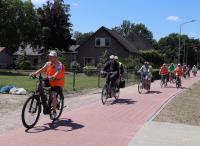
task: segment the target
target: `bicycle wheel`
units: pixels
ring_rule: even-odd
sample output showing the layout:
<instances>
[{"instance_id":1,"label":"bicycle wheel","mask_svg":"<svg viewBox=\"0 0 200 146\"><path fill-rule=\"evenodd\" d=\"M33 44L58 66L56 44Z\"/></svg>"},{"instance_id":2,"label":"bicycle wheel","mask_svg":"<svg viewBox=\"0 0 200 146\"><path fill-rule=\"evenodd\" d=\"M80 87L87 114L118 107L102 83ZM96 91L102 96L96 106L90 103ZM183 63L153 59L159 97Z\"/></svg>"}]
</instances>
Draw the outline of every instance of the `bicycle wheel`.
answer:
<instances>
[{"instance_id":1,"label":"bicycle wheel","mask_svg":"<svg viewBox=\"0 0 200 146\"><path fill-rule=\"evenodd\" d=\"M102 90L101 97L102 103L105 104L107 100L108 95L107 90L107 86L105 85Z\"/></svg>"},{"instance_id":2,"label":"bicycle wheel","mask_svg":"<svg viewBox=\"0 0 200 146\"><path fill-rule=\"evenodd\" d=\"M162 79L161 78L160 84L161 88L162 88L164 84L164 80Z\"/></svg>"},{"instance_id":3,"label":"bicycle wheel","mask_svg":"<svg viewBox=\"0 0 200 146\"><path fill-rule=\"evenodd\" d=\"M180 83L176 82L176 88L179 88L179 84Z\"/></svg>"},{"instance_id":4,"label":"bicycle wheel","mask_svg":"<svg viewBox=\"0 0 200 146\"><path fill-rule=\"evenodd\" d=\"M117 101L119 99L120 89L119 91L115 93L115 100Z\"/></svg>"},{"instance_id":5,"label":"bicycle wheel","mask_svg":"<svg viewBox=\"0 0 200 146\"><path fill-rule=\"evenodd\" d=\"M64 106L64 99L63 95L62 95L58 93L56 95L57 100L56 113L57 114L56 117L55 116L53 120L59 119L62 113ZM51 110L50 114L50 118L54 116L52 116L53 112L53 108L52 101L53 100L49 99L49 105Z\"/></svg>"},{"instance_id":6,"label":"bicycle wheel","mask_svg":"<svg viewBox=\"0 0 200 146\"><path fill-rule=\"evenodd\" d=\"M164 86L167 87L167 78L165 78L164 82Z\"/></svg>"},{"instance_id":7,"label":"bicycle wheel","mask_svg":"<svg viewBox=\"0 0 200 146\"><path fill-rule=\"evenodd\" d=\"M142 82L139 82L138 85L138 90L139 94L141 94L143 89L143 85Z\"/></svg>"},{"instance_id":8,"label":"bicycle wheel","mask_svg":"<svg viewBox=\"0 0 200 146\"><path fill-rule=\"evenodd\" d=\"M38 122L41 111L41 105L38 98L36 97L38 96L33 95L29 97L26 101L23 107L22 112L21 119L22 117L22 122L24 126L25 127L29 129L34 127L36 124Z\"/></svg>"},{"instance_id":9,"label":"bicycle wheel","mask_svg":"<svg viewBox=\"0 0 200 146\"><path fill-rule=\"evenodd\" d=\"M180 86L180 79L178 77L176 80L176 88L179 88Z\"/></svg>"},{"instance_id":10,"label":"bicycle wheel","mask_svg":"<svg viewBox=\"0 0 200 146\"><path fill-rule=\"evenodd\" d=\"M176 83L176 78L172 78L172 83Z\"/></svg>"}]
</instances>

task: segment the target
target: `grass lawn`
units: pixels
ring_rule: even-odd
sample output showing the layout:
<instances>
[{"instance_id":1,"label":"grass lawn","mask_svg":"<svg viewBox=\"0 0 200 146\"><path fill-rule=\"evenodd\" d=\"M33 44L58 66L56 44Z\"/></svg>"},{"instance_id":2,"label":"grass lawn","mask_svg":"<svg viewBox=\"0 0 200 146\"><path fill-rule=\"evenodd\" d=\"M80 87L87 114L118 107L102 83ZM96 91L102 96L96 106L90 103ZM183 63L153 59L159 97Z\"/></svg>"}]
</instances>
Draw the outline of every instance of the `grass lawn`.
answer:
<instances>
[{"instance_id":1,"label":"grass lawn","mask_svg":"<svg viewBox=\"0 0 200 146\"><path fill-rule=\"evenodd\" d=\"M24 88L29 91L34 91L36 86L36 80L31 79L28 75L29 75L30 72L21 71L9 70L0 70L0 87L7 85L13 85L19 88ZM75 91L78 91L93 88L98 88L98 76L87 76L83 74L76 74L75 79ZM66 75L65 80L65 84L64 91L73 91L73 74L70 73ZM129 75L123 78L126 80L126 85L135 83L137 80L134 74L127 74ZM105 83L105 78L100 78L100 88L101 86L102 88Z\"/></svg>"},{"instance_id":2,"label":"grass lawn","mask_svg":"<svg viewBox=\"0 0 200 146\"><path fill-rule=\"evenodd\" d=\"M36 81L28 77L30 76L24 75L15 75L11 74L13 75L0 75L0 87L7 85L13 85L19 88L24 88L29 91L33 91L35 89L36 85ZM98 86L98 77L90 77L83 75L76 75L75 89L78 90L82 90L92 88L97 88ZM65 84L64 90L67 91L72 91L73 89L73 75L68 75L70 74L66 75ZM100 78L100 86L102 87L105 82L105 80L104 78Z\"/></svg>"},{"instance_id":3,"label":"grass lawn","mask_svg":"<svg viewBox=\"0 0 200 146\"><path fill-rule=\"evenodd\" d=\"M200 126L200 89L200 82L196 83L193 86L182 93L174 98L171 102L167 104L165 108L159 114L154 120L162 122L179 123L192 125L196 125Z\"/></svg>"}]
</instances>

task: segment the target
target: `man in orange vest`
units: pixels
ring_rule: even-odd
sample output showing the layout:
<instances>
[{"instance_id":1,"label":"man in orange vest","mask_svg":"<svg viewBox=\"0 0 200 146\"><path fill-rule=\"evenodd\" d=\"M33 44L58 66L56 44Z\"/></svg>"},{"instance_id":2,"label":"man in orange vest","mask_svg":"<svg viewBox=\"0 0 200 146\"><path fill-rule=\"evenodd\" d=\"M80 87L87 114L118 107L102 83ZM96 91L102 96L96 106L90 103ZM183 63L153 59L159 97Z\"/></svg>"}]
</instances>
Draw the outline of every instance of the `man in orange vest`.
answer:
<instances>
[{"instance_id":1,"label":"man in orange vest","mask_svg":"<svg viewBox=\"0 0 200 146\"><path fill-rule=\"evenodd\" d=\"M176 77L180 84L181 86L181 76L183 76L184 72L183 73L183 69L181 65L182 64L178 64L175 70L175 73Z\"/></svg>"},{"instance_id":2,"label":"man in orange vest","mask_svg":"<svg viewBox=\"0 0 200 146\"><path fill-rule=\"evenodd\" d=\"M51 88L50 88L52 100L53 108L53 113L51 118L53 119L57 116L56 112L57 100L56 94L59 93L64 98L63 94L62 93L62 89L64 86L65 68L63 64L57 59L57 55L56 51L50 51L49 55L49 61L41 68L35 72L30 75L32 76L36 76L41 73L43 72L46 73L49 84Z\"/></svg>"}]
</instances>

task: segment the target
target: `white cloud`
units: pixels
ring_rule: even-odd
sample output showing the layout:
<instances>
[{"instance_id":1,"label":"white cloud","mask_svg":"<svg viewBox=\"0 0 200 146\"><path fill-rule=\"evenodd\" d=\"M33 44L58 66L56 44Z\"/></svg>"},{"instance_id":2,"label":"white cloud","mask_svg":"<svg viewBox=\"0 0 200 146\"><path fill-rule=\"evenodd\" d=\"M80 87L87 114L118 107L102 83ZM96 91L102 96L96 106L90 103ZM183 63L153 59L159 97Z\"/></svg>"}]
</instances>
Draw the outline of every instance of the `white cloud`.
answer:
<instances>
[{"instance_id":1,"label":"white cloud","mask_svg":"<svg viewBox=\"0 0 200 146\"><path fill-rule=\"evenodd\" d=\"M200 35L198 34L193 33L189 33L188 36L191 38L199 39L200 37Z\"/></svg>"},{"instance_id":2,"label":"white cloud","mask_svg":"<svg viewBox=\"0 0 200 146\"><path fill-rule=\"evenodd\" d=\"M168 16L167 19L169 21L180 21L180 18L177 16Z\"/></svg>"},{"instance_id":3,"label":"white cloud","mask_svg":"<svg viewBox=\"0 0 200 146\"><path fill-rule=\"evenodd\" d=\"M78 6L80 4L76 3L72 3L72 6Z\"/></svg>"}]
</instances>

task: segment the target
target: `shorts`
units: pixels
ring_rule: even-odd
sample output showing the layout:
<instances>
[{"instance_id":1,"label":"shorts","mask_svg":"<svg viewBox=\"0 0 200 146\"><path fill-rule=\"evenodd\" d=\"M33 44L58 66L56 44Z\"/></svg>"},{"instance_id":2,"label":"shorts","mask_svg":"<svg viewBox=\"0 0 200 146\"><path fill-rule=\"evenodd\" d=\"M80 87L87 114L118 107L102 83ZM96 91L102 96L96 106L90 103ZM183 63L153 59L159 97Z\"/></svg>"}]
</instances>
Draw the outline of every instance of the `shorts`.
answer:
<instances>
[{"instance_id":1,"label":"shorts","mask_svg":"<svg viewBox=\"0 0 200 146\"><path fill-rule=\"evenodd\" d=\"M56 86L52 87L51 87L49 91L52 95L52 93L55 94L59 94L61 98L64 98L63 92L62 89L63 91L62 87Z\"/></svg>"}]
</instances>

